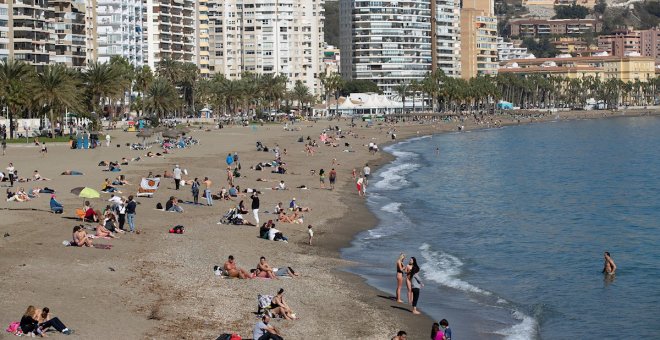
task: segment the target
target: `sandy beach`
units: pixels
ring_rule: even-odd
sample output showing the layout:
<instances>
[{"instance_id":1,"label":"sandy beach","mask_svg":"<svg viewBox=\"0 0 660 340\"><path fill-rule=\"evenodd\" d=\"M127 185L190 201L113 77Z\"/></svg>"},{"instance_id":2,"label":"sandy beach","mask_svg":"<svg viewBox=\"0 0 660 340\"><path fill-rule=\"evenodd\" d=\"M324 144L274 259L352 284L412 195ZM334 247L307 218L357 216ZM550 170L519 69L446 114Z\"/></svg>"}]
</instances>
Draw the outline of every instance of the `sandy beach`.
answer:
<instances>
[{"instance_id":1,"label":"sandy beach","mask_svg":"<svg viewBox=\"0 0 660 340\"><path fill-rule=\"evenodd\" d=\"M459 125L472 129L563 119L583 119L621 116L621 112L577 111L530 119L504 115L480 124L471 120L440 122L402 122L393 126L383 124L370 127L356 120L357 127L349 128L350 120L303 122L292 125L297 131L286 131L283 124L267 124L255 127L193 128L192 136L202 143L187 149L177 149L163 157L142 159L125 166L117 173L102 171L99 162L144 156L147 151L130 150L125 143L139 142L134 134L111 129L112 146L88 150L71 150L67 144L49 144L47 156L40 155L38 146L11 143L0 163L2 170L12 161L22 177L29 177L35 169L52 181L16 183L15 188L49 187L57 190L57 198L64 206L64 215L49 213L47 193L29 202L0 202L0 243L1 293L0 322L5 325L19 320L27 305L46 306L81 338L98 339L214 339L222 333L238 333L245 339L252 338L252 328L257 321L257 294L274 294L283 287L286 299L299 320L273 320L286 339L390 339L400 329L407 330L410 339L428 339L432 321L427 315L411 315L410 306L390 300L389 295L367 286L360 277L344 272L340 268L358 264L339 259L339 249L346 246L358 232L374 227L376 219L357 194L351 172L368 162L373 172L392 158L385 153L369 154L366 144L375 141L381 148L392 141L386 131L395 128L398 141L413 136L457 130ZM227 186L225 156L236 151L240 157L241 175L234 182L242 187L261 190L260 223L278 217L272 212L279 201L286 206L294 196L299 205L311 208L301 224L274 223L289 239L289 243L268 241L258 237L258 226L217 225L221 216L243 199L249 209L250 197L215 202L212 207L183 204L184 214L155 210L157 202L164 204L171 195L191 201L190 185L175 191L173 179L164 179L153 198L138 198L136 225L141 234L122 234L118 239L94 241L114 246L110 250L64 247L61 241L70 239L73 226L78 225L74 212L84 201L68 192L74 187L85 186L100 190L103 180L123 174L131 184L120 187L122 197L136 193L140 179L149 173L160 174L178 164L189 172L185 179L210 177L215 192ZM213 266L223 264L229 255L235 255L240 268L253 269L263 255L273 267L293 267L301 277L276 280L256 279L248 280L224 279L214 275ZM320 145L313 156L306 153L299 137L316 139L329 124L349 133L336 147ZM257 140L270 148L286 149L287 174L250 170L255 163L273 161L273 153L256 151ZM338 171L336 190L320 189L318 172L322 167L327 173L333 167ZM102 193L101 198L90 200L96 209L103 209L111 195ZM307 245L307 224L314 225L314 246ZM169 234L168 230L177 224L185 226L185 234ZM83 171L85 176L60 176L65 169ZM658 114L656 110L627 111L626 115ZM271 190L283 179L289 190ZM4 331L0 338L14 337ZM8 182L2 182L2 189L8 189ZM424 298L422 294L420 306L423 312ZM254 223L251 212L246 218ZM156 152L161 150L155 146L150 151Z\"/></svg>"}]
</instances>

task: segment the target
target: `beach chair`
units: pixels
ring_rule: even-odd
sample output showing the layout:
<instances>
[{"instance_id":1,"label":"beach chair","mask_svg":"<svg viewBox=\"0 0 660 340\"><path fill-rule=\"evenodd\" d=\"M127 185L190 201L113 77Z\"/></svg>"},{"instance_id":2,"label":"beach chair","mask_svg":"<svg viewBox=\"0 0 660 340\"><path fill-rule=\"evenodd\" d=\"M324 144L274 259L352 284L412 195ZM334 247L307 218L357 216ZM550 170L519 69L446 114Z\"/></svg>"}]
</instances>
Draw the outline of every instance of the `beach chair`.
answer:
<instances>
[{"instance_id":1,"label":"beach chair","mask_svg":"<svg viewBox=\"0 0 660 340\"><path fill-rule=\"evenodd\" d=\"M77 217L81 219L81 221L84 221L85 213L86 212L82 209L76 209L75 213Z\"/></svg>"}]
</instances>

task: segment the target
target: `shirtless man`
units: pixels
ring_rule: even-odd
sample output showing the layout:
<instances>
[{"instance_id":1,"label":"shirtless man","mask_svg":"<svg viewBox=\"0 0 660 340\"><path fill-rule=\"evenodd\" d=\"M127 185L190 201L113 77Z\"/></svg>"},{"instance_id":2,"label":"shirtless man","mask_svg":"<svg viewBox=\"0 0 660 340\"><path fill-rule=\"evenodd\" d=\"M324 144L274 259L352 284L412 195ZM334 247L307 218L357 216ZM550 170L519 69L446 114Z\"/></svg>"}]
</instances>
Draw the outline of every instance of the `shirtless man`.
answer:
<instances>
[{"instance_id":1,"label":"shirtless man","mask_svg":"<svg viewBox=\"0 0 660 340\"><path fill-rule=\"evenodd\" d=\"M228 274L231 277L236 277L242 279L246 279L250 278L250 274L248 273L243 269L237 267L235 263L233 255L230 255L224 265L224 269Z\"/></svg>"},{"instance_id":2,"label":"shirtless man","mask_svg":"<svg viewBox=\"0 0 660 340\"><path fill-rule=\"evenodd\" d=\"M272 267L267 263L266 258L262 256L260 259L259 263L257 266L257 275L258 277L274 279L278 279L278 278L274 272Z\"/></svg>"},{"instance_id":3,"label":"shirtless man","mask_svg":"<svg viewBox=\"0 0 660 340\"><path fill-rule=\"evenodd\" d=\"M212 206L213 204L212 194L211 191L212 185L212 181L207 177L205 177L203 183L205 187L205 197L207 201L207 206Z\"/></svg>"},{"instance_id":4,"label":"shirtless man","mask_svg":"<svg viewBox=\"0 0 660 340\"><path fill-rule=\"evenodd\" d=\"M604 254L604 267L602 272L607 275L611 275L615 274L616 268L617 268L614 262L611 257L609 252L606 251Z\"/></svg>"}]
</instances>

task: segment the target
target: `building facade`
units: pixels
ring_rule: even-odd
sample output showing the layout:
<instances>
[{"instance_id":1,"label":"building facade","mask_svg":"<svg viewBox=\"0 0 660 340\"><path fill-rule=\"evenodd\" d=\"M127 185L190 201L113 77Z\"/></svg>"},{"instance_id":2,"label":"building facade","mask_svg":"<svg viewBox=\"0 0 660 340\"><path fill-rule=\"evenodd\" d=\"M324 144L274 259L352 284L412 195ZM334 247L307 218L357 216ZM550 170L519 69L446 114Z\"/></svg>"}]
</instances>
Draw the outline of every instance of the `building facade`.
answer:
<instances>
[{"instance_id":1,"label":"building facade","mask_svg":"<svg viewBox=\"0 0 660 340\"><path fill-rule=\"evenodd\" d=\"M626 82L640 81L647 82L655 77L655 59L651 57L635 57L627 56L623 57L613 56L592 56L590 57L545 58L531 59L519 59L502 62L499 72L501 74L509 73L519 75L531 75L535 74L546 75L552 75L570 78L575 78L594 77L604 81L610 79L617 79Z\"/></svg>"},{"instance_id":2,"label":"building facade","mask_svg":"<svg viewBox=\"0 0 660 340\"><path fill-rule=\"evenodd\" d=\"M210 57L209 52L209 33L208 0L197 0L197 17L195 31L197 35L196 42L196 64L198 65L200 72L200 76L207 79L210 75L209 62Z\"/></svg>"},{"instance_id":3,"label":"building facade","mask_svg":"<svg viewBox=\"0 0 660 340\"><path fill-rule=\"evenodd\" d=\"M581 35L585 33L597 33L602 31L602 22L596 19L519 19L510 21L511 29L511 37L529 38L548 37L555 35Z\"/></svg>"},{"instance_id":4,"label":"building facade","mask_svg":"<svg viewBox=\"0 0 660 340\"><path fill-rule=\"evenodd\" d=\"M86 66L87 62L86 19L86 5L85 0L55 0L49 2L54 10L54 28L56 37L54 62L71 67L80 69Z\"/></svg>"},{"instance_id":5,"label":"building facade","mask_svg":"<svg viewBox=\"0 0 660 340\"><path fill-rule=\"evenodd\" d=\"M94 0L97 2L96 13L96 40L94 44L96 48L96 60L101 63L110 61L113 56L125 57L130 63L136 66L141 66L145 63L146 48L143 30L144 13L145 8L142 0Z\"/></svg>"},{"instance_id":6,"label":"building facade","mask_svg":"<svg viewBox=\"0 0 660 340\"><path fill-rule=\"evenodd\" d=\"M461 75L465 80L473 77L489 75L496 75L498 67L497 56L497 19L494 13L494 4L492 0L464 0L460 15L461 59Z\"/></svg>"},{"instance_id":7,"label":"building facade","mask_svg":"<svg viewBox=\"0 0 660 340\"><path fill-rule=\"evenodd\" d=\"M366 0L362 1L340 0L340 33L341 73L344 79L361 79L374 81L385 94L392 95L397 84L408 83L413 80L421 80L434 68L444 71L448 76L460 76L460 10L458 1L448 0L435 0L436 15L432 15L431 2L419 0L401 2L392 0L375 2ZM432 32L432 18L436 19L436 31ZM431 50L436 47L435 53Z\"/></svg>"},{"instance_id":8,"label":"building facade","mask_svg":"<svg viewBox=\"0 0 660 340\"><path fill-rule=\"evenodd\" d=\"M535 56L528 52L527 48L520 47L520 43L517 43L505 41L503 37L497 37L497 43L498 61L506 61L516 59L522 59L535 58Z\"/></svg>"},{"instance_id":9,"label":"building facade","mask_svg":"<svg viewBox=\"0 0 660 340\"><path fill-rule=\"evenodd\" d=\"M56 37L54 26L54 8L45 1L33 0L9 0L5 2L6 4L6 16L0 13L0 18L4 17L3 24L6 20L6 45L7 57L26 62L39 68L44 66L54 61Z\"/></svg>"},{"instance_id":10,"label":"building facade","mask_svg":"<svg viewBox=\"0 0 660 340\"><path fill-rule=\"evenodd\" d=\"M209 26L209 69L211 74L221 74L230 79L239 79L244 71L259 74L285 75L288 79L287 87L291 90L297 80L302 81L313 94L319 94L321 89L319 76L323 71L323 49L324 45L323 34L324 21L323 0L283 0L275 1L253 0L231 0L227 1L209 0L208 6Z\"/></svg>"},{"instance_id":11,"label":"building facade","mask_svg":"<svg viewBox=\"0 0 660 340\"><path fill-rule=\"evenodd\" d=\"M654 58L660 62L660 28L653 28L648 30L626 30L615 32L610 35L598 36L598 45L599 49L607 52L611 55L617 56L634 55L639 55Z\"/></svg>"},{"instance_id":12,"label":"building facade","mask_svg":"<svg viewBox=\"0 0 660 340\"><path fill-rule=\"evenodd\" d=\"M144 63L155 69L161 60L168 59L185 63L196 63L196 36L195 32L196 22L196 2L192 0L143 0L146 7L146 15L143 28L146 42L146 52Z\"/></svg>"}]
</instances>

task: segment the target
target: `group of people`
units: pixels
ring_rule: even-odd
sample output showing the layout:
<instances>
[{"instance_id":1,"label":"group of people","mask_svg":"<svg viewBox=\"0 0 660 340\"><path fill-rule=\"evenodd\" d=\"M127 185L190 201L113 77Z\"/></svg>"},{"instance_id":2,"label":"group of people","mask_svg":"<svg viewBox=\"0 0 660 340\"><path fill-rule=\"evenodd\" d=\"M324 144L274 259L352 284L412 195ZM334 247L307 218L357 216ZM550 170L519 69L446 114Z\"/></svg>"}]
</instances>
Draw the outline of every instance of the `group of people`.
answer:
<instances>
[{"instance_id":1,"label":"group of people","mask_svg":"<svg viewBox=\"0 0 660 340\"><path fill-rule=\"evenodd\" d=\"M277 279L280 277L291 277L291 278L299 276L291 267L287 266L288 267L274 268L269 265L265 257L261 256L256 267L248 271L238 266L233 255L229 255L227 260L222 267L216 266L214 268L215 274L219 276L224 275L228 277L242 279L266 278L273 279Z\"/></svg>"},{"instance_id":2,"label":"group of people","mask_svg":"<svg viewBox=\"0 0 660 340\"><path fill-rule=\"evenodd\" d=\"M18 327L14 327L10 326L12 333L19 335L27 335L45 337L47 331L51 328L55 329L58 332L66 335L70 335L74 333L71 329L67 328L61 320L57 317L52 316L48 307L38 309L34 306L30 305L18 323Z\"/></svg>"},{"instance_id":3,"label":"group of people","mask_svg":"<svg viewBox=\"0 0 660 340\"><path fill-rule=\"evenodd\" d=\"M415 257L410 257L408 264L404 264L405 254L401 253L396 263L396 277L397 281L396 296L396 301L399 303L403 303L401 296L401 289L405 278L407 289L407 297L408 303L412 305L412 314L421 314L417 309L417 305L420 293L420 290L424 285L419 277L420 268Z\"/></svg>"}]
</instances>

